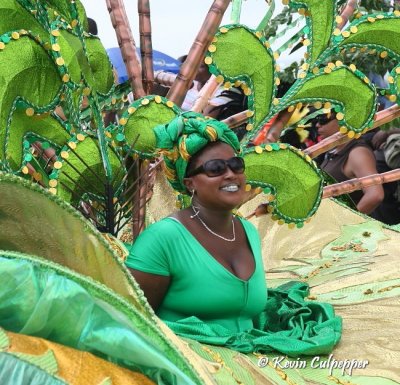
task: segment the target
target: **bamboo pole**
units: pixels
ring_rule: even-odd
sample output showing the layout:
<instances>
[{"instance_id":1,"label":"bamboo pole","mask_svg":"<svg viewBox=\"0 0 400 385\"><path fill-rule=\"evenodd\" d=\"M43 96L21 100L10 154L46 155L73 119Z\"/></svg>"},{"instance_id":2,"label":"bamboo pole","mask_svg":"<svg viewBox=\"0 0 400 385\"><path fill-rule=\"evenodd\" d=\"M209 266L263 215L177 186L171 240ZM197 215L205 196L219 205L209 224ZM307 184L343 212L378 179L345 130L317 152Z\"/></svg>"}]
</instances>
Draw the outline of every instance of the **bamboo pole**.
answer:
<instances>
[{"instance_id":1,"label":"bamboo pole","mask_svg":"<svg viewBox=\"0 0 400 385\"><path fill-rule=\"evenodd\" d=\"M177 77L177 74L172 73L164 71L156 71L154 74L154 82L155 82L167 87L171 87Z\"/></svg>"},{"instance_id":2,"label":"bamboo pole","mask_svg":"<svg viewBox=\"0 0 400 385\"><path fill-rule=\"evenodd\" d=\"M354 191L363 189L371 186L376 185L392 182L400 180L400 169L396 169L380 174L375 174L367 176L360 178L356 178L339 183L330 185L323 188L323 198L333 197L353 192Z\"/></svg>"},{"instance_id":3,"label":"bamboo pole","mask_svg":"<svg viewBox=\"0 0 400 385\"><path fill-rule=\"evenodd\" d=\"M195 112L199 112L201 113L208 104L210 99L211 99L217 90L219 86L219 84L216 80L215 74L214 76L213 74L199 92L198 98L196 100L191 110Z\"/></svg>"},{"instance_id":4,"label":"bamboo pole","mask_svg":"<svg viewBox=\"0 0 400 385\"><path fill-rule=\"evenodd\" d=\"M358 1L356 0L348 0L346 4L341 13L341 21L337 24L337 28L341 30L342 30L349 20L350 18L353 14L358 5Z\"/></svg>"},{"instance_id":5,"label":"bamboo pole","mask_svg":"<svg viewBox=\"0 0 400 385\"><path fill-rule=\"evenodd\" d=\"M116 32L117 38L125 64L135 99L137 99L146 95L141 80L141 66L136 53L136 46L129 24L124 5L122 0L106 0L108 11L109 11L112 24Z\"/></svg>"},{"instance_id":6,"label":"bamboo pole","mask_svg":"<svg viewBox=\"0 0 400 385\"><path fill-rule=\"evenodd\" d=\"M230 128L234 128L239 126L247 121L249 111L247 110L245 110L229 117L221 121L223 122L229 126Z\"/></svg>"},{"instance_id":7,"label":"bamboo pole","mask_svg":"<svg viewBox=\"0 0 400 385\"><path fill-rule=\"evenodd\" d=\"M144 89L147 94L151 94L154 80L153 63L152 37L151 32L150 4L149 0L139 0L138 3L139 27L140 35L140 46L142 62L142 80Z\"/></svg>"},{"instance_id":8,"label":"bamboo pole","mask_svg":"<svg viewBox=\"0 0 400 385\"><path fill-rule=\"evenodd\" d=\"M313 145L303 151L312 158L314 158L321 154L326 152L340 145L348 142L353 140L346 135L338 132L325 139L314 145ZM371 130L400 117L400 106L394 105L387 109L380 111L376 114L373 126L368 130Z\"/></svg>"},{"instance_id":9,"label":"bamboo pole","mask_svg":"<svg viewBox=\"0 0 400 385\"><path fill-rule=\"evenodd\" d=\"M214 1L196 38L189 51L187 58L182 65L176 80L167 95L167 98L179 106L181 106L185 96L193 81L197 73L206 51L212 40L221 22L223 15L227 8L231 0L214 0Z\"/></svg>"},{"instance_id":10,"label":"bamboo pole","mask_svg":"<svg viewBox=\"0 0 400 385\"><path fill-rule=\"evenodd\" d=\"M334 184L324 187L322 199L328 198L350 193L354 191L363 189L371 186L376 185L392 182L400 180L400 169L396 169L380 174L375 174L368 176L360 178L356 178L346 181L340 183ZM268 203L263 203L258 206L255 210L246 217L246 219L250 219L255 216L257 217L268 214ZM251 196L250 199L251 199L255 196Z\"/></svg>"}]
</instances>

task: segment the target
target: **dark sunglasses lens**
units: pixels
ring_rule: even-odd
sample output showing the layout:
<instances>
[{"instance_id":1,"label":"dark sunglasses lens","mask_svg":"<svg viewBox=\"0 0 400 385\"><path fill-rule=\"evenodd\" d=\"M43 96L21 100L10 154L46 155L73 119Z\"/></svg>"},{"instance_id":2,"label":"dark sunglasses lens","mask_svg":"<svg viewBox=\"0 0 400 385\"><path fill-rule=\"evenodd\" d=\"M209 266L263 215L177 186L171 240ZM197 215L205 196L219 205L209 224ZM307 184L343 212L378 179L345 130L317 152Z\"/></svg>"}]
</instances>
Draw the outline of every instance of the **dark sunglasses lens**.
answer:
<instances>
[{"instance_id":1,"label":"dark sunglasses lens","mask_svg":"<svg viewBox=\"0 0 400 385\"><path fill-rule=\"evenodd\" d=\"M234 157L230 159L227 162L231 170L235 173L243 173L245 169L244 159L240 157Z\"/></svg>"},{"instance_id":2,"label":"dark sunglasses lens","mask_svg":"<svg viewBox=\"0 0 400 385\"><path fill-rule=\"evenodd\" d=\"M204 163L203 167L206 174L206 175L211 177L216 176L222 175L226 171L227 167L227 165L225 161L221 159L214 159Z\"/></svg>"}]
</instances>

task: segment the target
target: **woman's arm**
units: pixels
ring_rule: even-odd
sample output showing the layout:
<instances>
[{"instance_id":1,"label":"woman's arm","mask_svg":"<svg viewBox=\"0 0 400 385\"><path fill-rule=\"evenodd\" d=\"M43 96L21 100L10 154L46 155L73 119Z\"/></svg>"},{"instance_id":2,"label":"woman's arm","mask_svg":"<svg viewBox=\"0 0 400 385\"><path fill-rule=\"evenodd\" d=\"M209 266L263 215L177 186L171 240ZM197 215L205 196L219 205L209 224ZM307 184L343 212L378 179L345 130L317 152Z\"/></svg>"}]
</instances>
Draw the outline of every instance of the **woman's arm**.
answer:
<instances>
[{"instance_id":1,"label":"woman's arm","mask_svg":"<svg viewBox=\"0 0 400 385\"><path fill-rule=\"evenodd\" d=\"M131 273L139 285L152 308L156 312L160 306L164 298L169 286L171 278L169 276L159 275L152 274L129 268L128 268Z\"/></svg>"},{"instance_id":2,"label":"woman's arm","mask_svg":"<svg viewBox=\"0 0 400 385\"><path fill-rule=\"evenodd\" d=\"M345 174L349 176L346 172L346 168L352 175L349 177L354 177L359 178L377 173L376 164L376 160L372 151L365 147L356 147L350 152L348 160L345 166ZM369 214L384 200L384 191L382 185L375 185L363 189L363 196L357 205L357 210L365 214Z\"/></svg>"}]
</instances>

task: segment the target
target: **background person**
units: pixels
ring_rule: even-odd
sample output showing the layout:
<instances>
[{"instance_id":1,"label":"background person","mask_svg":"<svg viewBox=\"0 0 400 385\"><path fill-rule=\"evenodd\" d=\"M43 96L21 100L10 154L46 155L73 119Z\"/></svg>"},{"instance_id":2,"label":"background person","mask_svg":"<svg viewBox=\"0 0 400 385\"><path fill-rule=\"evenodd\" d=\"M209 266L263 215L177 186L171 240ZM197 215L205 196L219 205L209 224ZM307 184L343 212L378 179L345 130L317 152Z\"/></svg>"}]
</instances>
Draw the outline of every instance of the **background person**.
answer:
<instances>
[{"instance_id":1,"label":"background person","mask_svg":"<svg viewBox=\"0 0 400 385\"><path fill-rule=\"evenodd\" d=\"M359 178L377 173L376 162L374 154L369 145L361 139L357 139L345 144L337 146L336 148L326 153L321 165L321 168L331 176L338 182L342 182L354 178ZM384 191L382 185L374 185L363 189L362 191L355 191L349 194L356 206L358 211L365 214L371 214L380 204L384 198ZM316 126L322 139L329 137L339 131L339 125L334 113L326 115L320 115L317 120Z\"/></svg>"}]
</instances>

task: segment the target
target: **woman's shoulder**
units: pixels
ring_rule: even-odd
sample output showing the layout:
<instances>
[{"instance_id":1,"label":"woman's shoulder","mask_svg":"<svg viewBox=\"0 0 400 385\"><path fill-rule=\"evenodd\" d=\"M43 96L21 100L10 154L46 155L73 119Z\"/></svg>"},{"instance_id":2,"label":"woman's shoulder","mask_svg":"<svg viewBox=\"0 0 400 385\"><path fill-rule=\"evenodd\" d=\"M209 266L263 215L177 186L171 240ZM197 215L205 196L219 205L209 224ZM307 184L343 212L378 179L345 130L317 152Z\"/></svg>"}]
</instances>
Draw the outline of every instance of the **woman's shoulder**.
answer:
<instances>
[{"instance_id":1,"label":"woman's shoulder","mask_svg":"<svg viewBox=\"0 0 400 385\"><path fill-rule=\"evenodd\" d=\"M180 223L177 219L171 216L169 216L157 221L148 226L142 234L147 233L152 233L163 234L172 231L178 227Z\"/></svg>"}]
</instances>

